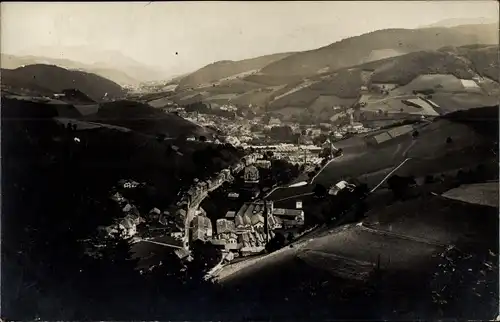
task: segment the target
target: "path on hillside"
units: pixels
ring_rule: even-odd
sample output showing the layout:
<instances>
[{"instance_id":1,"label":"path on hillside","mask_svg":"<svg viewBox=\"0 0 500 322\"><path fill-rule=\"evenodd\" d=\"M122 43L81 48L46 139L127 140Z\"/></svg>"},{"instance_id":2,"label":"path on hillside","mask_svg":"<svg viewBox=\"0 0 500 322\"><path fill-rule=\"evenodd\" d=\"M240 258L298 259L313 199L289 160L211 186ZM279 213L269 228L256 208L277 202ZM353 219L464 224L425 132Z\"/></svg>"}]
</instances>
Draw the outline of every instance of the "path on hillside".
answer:
<instances>
[{"instance_id":1,"label":"path on hillside","mask_svg":"<svg viewBox=\"0 0 500 322\"><path fill-rule=\"evenodd\" d=\"M370 104L383 103L391 99L406 98L409 96L412 96L409 94L403 94L405 95L401 95L391 96L385 97L381 99L373 101L368 101L365 103Z\"/></svg>"},{"instance_id":2,"label":"path on hillside","mask_svg":"<svg viewBox=\"0 0 500 322\"><path fill-rule=\"evenodd\" d=\"M264 199L268 198L271 194L280 189L290 189L308 186L312 185L313 181L331 164L334 160L337 160L344 156L343 152L340 156L336 157L333 158L326 163L311 180L307 183L303 185L299 186L288 185L275 187L270 191L263 197ZM283 199L277 200L275 201L281 201L294 198L296 197L310 195L314 193L302 193L296 195L290 196Z\"/></svg>"},{"instance_id":3,"label":"path on hillside","mask_svg":"<svg viewBox=\"0 0 500 322\"><path fill-rule=\"evenodd\" d=\"M407 158L392 170L382 179L380 183L375 186L370 192L371 193L372 193L378 189L389 177L401 167L408 161L412 159L411 158Z\"/></svg>"},{"instance_id":4,"label":"path on hillside","mask_svg":"<svg viewBox=\"0 0 500 322\"><path fill-rule=\"evenodd\" d=\"M375 234L387 236L394 237L401 239L404 239L420 243L423 243L428 244L433 246L437 246L444 247L448 244L444 244L433 241L428 239L410 236L405 235L385 230L375 229L365 225L361 222L356 226L361 229Z\"/></svg>"},{"instance_id":5,"label":"path on hillside","mask_svg":"<svg viewBox=\"0 0 500 322\"><path fill-rule=\"evenodd\" d=\"M317 226L303 234L301 239L294 242L274 252L246 261L239 262L236 264L231 265L231 264L221 268L214 277L219 281L224 279L244 268L252 265L265 259L272 258L281 253L286 252L296 253L301 248L308 244L308 242L313 241L316 237L322 237L318 235L325 231L329 227L325 225ZM402 162L391 171L389 175L390 175L396 171L406 163L410 159L406 159ZM352 210L352 207L343 212L344 214L339 220L339 225L336 229L340 229L342 221L347 213ZM386 177L373 189L368 193L371 194L386 180ZM306 242L303 238L311 233L316 235L311 236ZM391 232L382 231L383 234L391 234ZM368 230L372 230L370 227L362 227ZM330 233L336 230L334 229L327 231ZM418 239L419 243L423 240ZM397 234L392 233L395 237ZM361 222L358 226L362 226ZM417 241L416 237L414 241ZM402 236L403 238L407 236Z\"/></svg>"},{"instance_id":6,"label":"path on hillside","mask_svg":"<svg viewBox=\"0 0 500 322\"><path fill-rule=\"evenodd\" d=\"M317 177L321 174L321 172L327 168L330 163L343 157L343 152L340 156L336 157L335 157L331 159L321 168L320 169L316 175L311 179L309 184L312 184Z\"/></svg>"}]
</instances>

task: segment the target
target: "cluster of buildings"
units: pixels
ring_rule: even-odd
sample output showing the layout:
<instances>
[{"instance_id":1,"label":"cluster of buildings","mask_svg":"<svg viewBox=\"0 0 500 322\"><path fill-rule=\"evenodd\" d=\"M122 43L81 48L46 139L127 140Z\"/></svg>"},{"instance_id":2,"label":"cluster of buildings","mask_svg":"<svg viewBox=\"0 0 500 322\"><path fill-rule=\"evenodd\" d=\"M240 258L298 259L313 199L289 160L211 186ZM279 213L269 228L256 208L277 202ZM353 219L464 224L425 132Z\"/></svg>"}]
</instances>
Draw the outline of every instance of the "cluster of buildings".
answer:
<instances>
[{"instance_id":1,"label":"cluster of buildings","mask_svg":"<svg viewBox=\"0 0 500 322\"><path fill-rule=\"evenodd\" d=\"M411 125L405 125L401 126L398 126L376 134L365 137L365 139L368 145L377 145L400 137L406 134L410 134L416 129Z\"/></svg>"},{"instance_id":2,"label":"cluster of buildings","mask_svg":"<svg viewBox=\"0 0 500 322\"><path fill-rule=\"evenodd\" d=\"M307 163L318 164L323 160L319 157L319 153L322 151L322 147L317 146L313 145L303 145L284 143L279 144L271 145L256 145L248 146L254 149L261 152L273 152L273 158L285 160L293 164L309 164Z\"/></svg>"},{"instance_id":3,"label":"cluster of buildings","mask_svg":"<svg viewBox=\"0 0 500 322\"><path fill-rule=\"evenodd\" d=\"M228 211L223 219L221 218L216 221L216 231L211 242L215 245L221 247L224 251L236 253L235 256L239 255L244 256L261 252L265 249L266 245L275 235L275 231L297 227L304 225L304 212L300 209L289 209L273 208L273 201L260 201L244 203L238 211Z\"/></svg>"},{"instance_id":4,"label":"cluster of buildings","mask_svg":"<svg viewBox=\"0 0 500 322\"><path fill-rule=\"evenodd\" d=\"M211 178L207 180L201 180L195 179L194 183L186 192L182 194L178 202L168 211L160 217L159 222L165 225L170 225L172 221L172 215L176 218L175 222L184 222L184 227L181 225L176 225L175 229L170 235L179 239L184 239L183 247L189 248L189 239L193 241L199 239L204 241L211 236L211 224L203 210L198 206L209 192L214 190L221 186L224 182L232 182L235 175L246 169L245 175L249 180L258 182L258 171L247 170L255 168L253 164L264 156L259 153L252 153L247 155L227 169L222 170ZM196 232L191 234L190 239L188 235L190 230Z\"/></svg>"},{"instance_id":5,"label":"cluster of buildings","mask_svg":"<svg viewBox=\"0 0 500 322\"><path fill-rule=\"evenodd\" d=\"M118 192L113 193L110 198L117 203L121 207L124 214L122 218L117 219L110 225L104 227L100 227L97 229L107 237L116 236L124 239L133 237L137 232L137 226L146 221L141 216L137 208L133 205L125 198ZM120 185L127 187L133 185L136 187L138 186L138 182L131 181L121 180Z\"/></svg>"}]
</instances>

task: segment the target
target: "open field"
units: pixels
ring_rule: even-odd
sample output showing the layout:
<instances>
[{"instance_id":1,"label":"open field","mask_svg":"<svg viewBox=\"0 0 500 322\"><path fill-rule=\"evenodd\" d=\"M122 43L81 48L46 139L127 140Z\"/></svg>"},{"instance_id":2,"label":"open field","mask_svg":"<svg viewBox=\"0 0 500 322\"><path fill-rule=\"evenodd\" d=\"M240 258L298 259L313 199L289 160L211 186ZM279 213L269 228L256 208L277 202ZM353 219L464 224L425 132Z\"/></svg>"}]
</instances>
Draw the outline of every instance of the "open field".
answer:
<instances>
[{"instance_id":1,"label":"open field","mask_svg":"<svg viewBox=\"0 0 500 322\"><path fill-rule=\"evenodd\" d=\"M448 307L448 315L479 318L492 315L496 308L490 308L491 303L483 300L492 297L485 288L479 292L479 296L471 297L479 279L493 277L498 273L493 269L485 273L481 258L466 256L467 260L452 252L446 252L445 248L453 243L457 248L488 255L488 249L495 255L498 251L498 216L490 208L472 205L468 207L440 197L423 197L423 198L400 203L385 210L370 212L363 226L349 225L339 227L321 236L309 236L307 241L301 241L276 253L260 257L258 263L232 272L220 281L224 288L236 288L240 291L227 296L228 312L238 313L248 318L258 319L259 313L264 311L274 318L306 317L320 319L326 317L367 319L375 316L396 319L413 319L437 316L437 307L432 304L432 291L451 287L453 307ZM443 265L444 259L452 261L454 277L450 283L451 268L448 272ZM373 270L379 261L382 276L377 278ZM476 310L471 312L470 301L474 301ZM454 288L455 283L461 287Z\"/></svg>"},{"instance_id":2,"label":"open field","mask_svg":"<svg viewBox=\"0 0 500 322\"><path fill-rule=\"evenodd\" d=\"M315 182L329 186L343 179L356 178L365 183L370 187L378 183L396 166L406 159L411 157L395 174L404 176L412 175L416 177L422 177L427 175L459 170L461 168L471 168L494 159L492 139L488 137L478 133L482 123L477 124L477 129L465 124L445 119L438 119L432 123L418 127L419 134L417 138L413 138L411 132L375 146L368 146L363 135L359 135L333 143L336 147L343 149L343 156L333 161L318 176ZM278 200L292 196L311 192L315 185L304 186L277 190L269 197L273 200ZM452 137L453 143L446 143L447 137ZM477 111L485 115L484 111Z\"/></svg>"},{"instance_id":3,"label":"open field","mask_svg":"<svg viewBox=\"0 0 500 322\"><path fill-rule=\"evenodd\" d=\"M429 196L415 199L409 201L396 203L380 211L371 212L367 213L368 219L364 221L363 225L369 227L376 227L381 230L388 231L397 234L408 234L415 237L428 239L443 244L454 244L458 242L477 242L482 240L486 229L489 235L494 235L497 229L495 223L495 208L483 207L446 199L438 196Z\"/></svg>"},{"instance_id":4,"label":"open field","mask_svg":"<svg viewBox=\"0 0 500 322\"><path fill-rule=\"evenodd\" d=\"M471 109L479 107L497 105L499 101L498 97L494 96L489 96L484 94L468 93L456 93L452 94L444 93L437 93L432 95L432 101L439 105L439 109L438 107L437 110L441 115L457 111Z\"/></svg>"},{"instance_id":5,"label":"open field","mask_svg":"<svg viewBox=\"0 0 500 322\"><path fill-rule=\"evenodd\" d=\"M458 188L452 189L442 194L442 196L451 199L477 204L494 207L498 208L499 204L499 191L498 180L497 182L483 183L478 184L462 185Z\"/></svg>"},{"instance_id":6,"label":"open field","mask_svg":"<svg viewBox=\"0 0 500 322\"><path fill-rule=\"evenodd\" d=\"M417 260L421 266L422 257L430 257L438 251L443 249L441 246L433 245L428 243L405 239L391 235L375 230L369 230L362 227L355 226L348 229L319 238L310 242L305 246L305 250L315 250L362 262L367 262L374 266L377 264L378 257L380 254L380 263L384 268L397 270L402 269L408 270L417 269L423 269L415 265ZM363 247L366 245L370 245L370 247Z\"/></svg>"},{"instance_id":7,"label":"open field","mask_svg":"<svg viewBox=\"0 0 500 322\"><path fill-rule=\"evenodd\" d=\"M418 76L409 83L394 90L393 93L396 94L401 94L410 93L415 90L415 91L419 91L432 89L437 91L448 92L465 92L467 91L460 80L460 79L453 75L449 74L425 74Z\"/></svg>"}]
</instances>

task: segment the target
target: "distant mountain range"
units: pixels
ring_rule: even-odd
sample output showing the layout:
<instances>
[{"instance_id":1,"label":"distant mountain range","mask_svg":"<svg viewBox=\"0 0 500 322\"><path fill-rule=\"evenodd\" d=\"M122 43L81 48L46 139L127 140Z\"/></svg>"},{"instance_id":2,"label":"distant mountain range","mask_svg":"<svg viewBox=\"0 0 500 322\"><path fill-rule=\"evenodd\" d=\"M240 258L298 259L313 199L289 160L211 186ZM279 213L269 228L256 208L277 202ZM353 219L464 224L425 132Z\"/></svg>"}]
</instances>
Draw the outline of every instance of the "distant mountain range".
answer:
<instances>
[{"instance_id":1,"label":"distant mountain range","mask_svg":"<svg viewBox=\"0 0 500 322\"><path fill-rule=\"evenodd\" d=\"M128 57L117 51L98 51L82 46L60 48L46 47L35 48L29 52L18 55L1 54L1 64L2 68L12 69L33 64L43 64L56 65L65 68L78 70L96 74L109 79L121 85L136 85L142 82L156 80L164 80L170 77L169 73L157 67L144 65ZM35 56L31 53L37 53Z\"/></svg>"},{"instance_id":2,"label":"distant mountain range","mask_svg":"<svg viewBox=\"0 0 500 322\"><path fill-rule=\"evenodd\" d=\"M278 61L291 55L293 53L282 53L278 54L268 55L255 58L237 61L220 61L213 63L183 77L179 82L179 88L194 87L205 84L211 84L230 77L236 78L248 76L243 74L251 74L257 72L262 68L274 62Z\"/></svg>"},{"instance_id":3,"label":"distant mountain range","mask_svg":"<svg viewBox=\"0 0 500 322\"><path fill-rule=\"evenodd\" d=\"M172 97L179 104L199 100L211 103L231 102L238 105L257 107L268 107L272 110L282 109L282 113L289 114L292 109L303 109L312 106L317 98L325 101L325 95L330 105L350 105L356 102L361 95L361 88L374 83L391 83L400 88L420 75L431 74L451 74L457 79L485 78L479 87L485 90L484 95L491 95L498 89L498 24L475 24L454 26L449 28L439 27L416 29L393 29L381 30L345 39L321 48L308 51L260 57L250 60L230 62L218 62L204 67L180 80L177 94Z\"/></svg>"},{"instance_id":4,"label":"distant mountain range","mask_svg":"<svg viewBox=\"0 0 500 322\"><path fill-rule=\"evenodd\" d=\"M133 78L124 72L120 70L109 68L105 68L92 65L88 65L78 62L66 59L49 58L37 56L18 56L5 54L1 54L1 66L5 69L13 69L25 66L39 64L54 65L71 70L76 70L95 74L113 81L121 85L132 85L137 84L141 81Z\"/></svg>"},{"instance_id":5,"label":"distant mountain range","mask_svg":"<svg viewBox=\"0 0 500 322\"><path fill-rule=\"evenodd\" d=\"M320 108L327 106L350 106L358 101L363 94L362 88L368 88L374 83L388 83L390 87L398 87L398 96L414 90L413 79L430 74L448 75L454 77L454 85L463 80L481 79L474 90L475 94L492 97L499 92L498 35L498 23L461 25L454 26L462 20L451 20L436 23L435 25L454 25L450 27L428 27L417 29L394 29L380 30L342 40L314 50L269 55L238 61L219 61L186 75L171 78L167 83L179 85L171 99L181 105L202 101L215 104L231 103L256 109L266 108L287 115L313 107ZM65 55L81 59L79 63L63 58L51 59L32 56L2 56L2 66L9 68L34 62L51 63L73 69L77 68L112 80L118 84L130 83L142 78L155 83L154 75L159 76L157 72L113 51L102 52L97 56L85 48L73 47L64 51ZM47 89L49 81L39 82L40 74L36 81L24 70L24 83L39 89ZM87 84L76 88L94 99L103 93ZM49 89L56 90L71 88L72 80L62 85L60 77L57 85ZM11 75L20 74L20 70L3 78L2 83L13 81L19 86L19 78L12 78ZM449 87L439 84L438 91L456 92L460 86ZM111 85L105 92L120 96L123 91ZM49 55L56 55L50 48L36 51ZM54 68L42 67L53 72ZM461 92L471 91L462 87ZM31 73L43 66L38 65ZM76 72L79 76L86 73Z\"/></svg>"},{"instance_id":6,"label":"distant mountain range","mask_svg":"<svg viewBox=\"0 0 500 322\"><path fill-rule=\"evenodd\" d=\"M189 86L212 85L229 77L249 73L237 78L267 85L282 85L308 77L368 62L397 56L417 51L434 50L447 46L461 46L473 44L498 44L498 24L481 24L457 26L450 28L396 29L381 30L345 39L324 47L308 51L270 55L242 61L220 61L204 67L186 76L180 82L180 89Z\"/></svg>"},{"instance_id":7,"label":"distant mountain range","mask_svg":"<svg viewBox=\"0 0 500 322\"><path fill-rule=\"evenodd\" d=\"M126 92L121 86L103 77L90 73L79 71L68 70L57 66L51 65L36 64L14 69L1 69L1 77L2 89L6 89L11 91L25 93L33 93L48 95L60 93L64 90L74 89L80 91L96 102L102 101L104 98L111 99L123 97Z\"/></svg>"},{"instance_id":8,"label":"distant mountain range","mask_svg":"<svg viewBox=\"0 0 500 322\"><path fill-rule=\"evenodd\" d=\"M356 65L366 62L373 52L383 50L392 51L392 55L404 54L417 51L428 50L435 50L445 46L460 46L472 44L498 44L498 27L493 24L488 25L474 25L449 28L401 29L393 29L381 30L345 39L327 46L314 50L296 53L266 66L261 71L262 75L279 76L297 76L306 77L325 72Z\"/></svg>"},{"instance_id":9,"label":"distant mountain range","mask_svg":"<svg viewBox=\"0 0 500 322\"><path fill-rule=\"evenodd\" d=\"M420 26L420 28L446 27L453 27L461 25L467 25L490 24L497 24L498 26L498 20L493 19L484 17L480 17L476 18L454 18L442 20L432 24Z\"/></svg>"}]
</instances>

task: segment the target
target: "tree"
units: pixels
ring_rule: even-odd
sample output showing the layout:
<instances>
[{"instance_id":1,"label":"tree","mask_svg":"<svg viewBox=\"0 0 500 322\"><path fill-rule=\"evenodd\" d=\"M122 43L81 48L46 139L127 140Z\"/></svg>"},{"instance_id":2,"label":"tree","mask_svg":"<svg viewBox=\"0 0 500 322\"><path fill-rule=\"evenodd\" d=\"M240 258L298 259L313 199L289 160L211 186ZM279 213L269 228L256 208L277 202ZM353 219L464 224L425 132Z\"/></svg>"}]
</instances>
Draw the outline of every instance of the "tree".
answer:
<instances>
[{"instance_id":1,"label":"tree","mask_svg":"<svg viewBox=\"0 0 500 322\"><path fill-rule=\"evenodd\" d=\"M411 176L409 177L403 177L396 175L392 175L387 181L387 185L388 183L389 187L393 192L395 198L398 199L405 199L408 195L409 190L410 186L415 184L416 183L415 178Z\"/></svg>"},{"instance_id":2,"label":"tree","mask_svg":"<svg viewBox=\"0 0 500 322\"><path fill-rule=\"evenodd\" d=\"M172 147L169 143L165 149L165 156L170 157L174 152L174 148L172 148Z\"/></svg>"},{"instance_id":3,"label":"tree","mask_svg":"<svg viewBox=\"0 0 500 322\"><path fill-rule=\"evenodd\" d=\"M426 175L424 182L426 184L434 183L435 181L433 176L431 175Z\"/></svg>"},{"instance_id":4,"label":"tree","mask_svg":"<svg viewBox=\"0 0 500 322\"><path fill-rule=\"evenodd\" d=\"M326 187L320 184L316 184L315 188L313 190L314 196L319 197L317 198L322 198L326 196L327 192L327 191Z\"/></svg>"},{"instance_id":5,"label":"tree","mask_svg":"<svg viewBox=\"0 0 500 322\"><path fill-rule=\"evenodd\" d=\"M415 138L417 138L419 136L419 132L416 130L412 133L412 137Z\"/></svg>"},{"instance_id":6,"label":"tree","mask_svg":"<svg viewBox=\"0 0 500 322\"><path fill-rule=\"evenodd\" d=\"M355 189L354 190L355 195L356 195L362 198L366 196L369 192L369 189L367 184L365 183L360 183L362 184L357 185Z\"/></svg>"},{"instance_id":7,"label":"tree","mask_svg":"<svg viewBox=\"0 0 500 322\"><path fill-rule=\"evenodd\" d=\"M157 134L156 138L158 142L162 142L166 139L166 135L162 133L158 133L160 134Z\"/></svg>"},{"instance_id":8,"label":"tree","mask_svg":"<svg viewBox=\"0 0 500 322\"><path fill-rule=\"evenodd\" d=\"M459 170L457 173L456 177L459 182L462 183L466 183L467 179L467 175L466 174L463 170Z\"/></svg>"},{"instance_id":9,"label":"tree","mask_svg":"<svg viewBox=\"0 0 500 322\"><path fill-rule=\"evenodd\" d=\"M194 259L188 266L189 276L193 277L194 281L201 282L204 275L222 259L222 254L220 250L211 244L203 242L198 240L193 243L192 248L192 255Z\"/></svg>"},{"instance_id":10,"label":"tree","mask_svg":"<svg viewBox=\"0 0 500 322\"><path fill-rule=\"evenodd\" d=\"M276 232L274 237L267 243L265 247L267 252L273 252L281 248L285 245L286 240L285 236L281 233L280 232Z\"/></svg>"},{"instance_id":11,"label":"tree","mask_svg":"<svg viewBox=\"0 0 500 322\"><path fill-rule=\"evenodd\" d=\"M271 128L270 132L270 136L274 139L276 139L282 141L290 142L294 140L294 135L293 131L290 126L284 125L286 126L280 126Z\"/></svg>"},{"instance_id":12,"label":"tree","mask_svg":"<svg viewBox=\"0 0 500 322\"><path fill-rule=\"evenodd\" d=\"M325 133L324 135L323 133L319 135L314 138L313 139L313 144L317 145L318 146L319 146L324 143L327 139L328 138Z\"/></svg>"}]
</instances>

